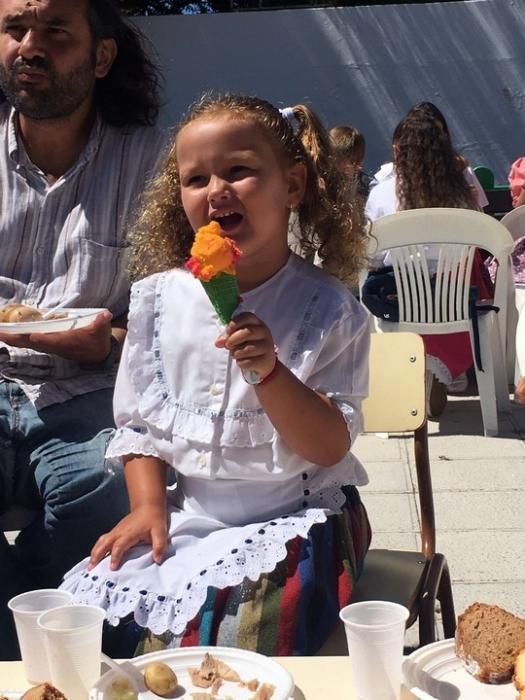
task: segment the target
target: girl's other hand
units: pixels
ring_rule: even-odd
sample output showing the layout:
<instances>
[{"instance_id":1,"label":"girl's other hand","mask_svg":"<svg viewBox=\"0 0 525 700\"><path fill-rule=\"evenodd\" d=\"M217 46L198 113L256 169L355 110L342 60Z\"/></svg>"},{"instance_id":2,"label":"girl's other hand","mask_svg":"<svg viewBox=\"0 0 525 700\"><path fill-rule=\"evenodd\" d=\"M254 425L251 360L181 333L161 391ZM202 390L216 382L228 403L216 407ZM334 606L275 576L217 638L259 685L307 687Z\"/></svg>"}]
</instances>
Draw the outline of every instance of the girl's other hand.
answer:
<instances>
[{"instance_id":1,"label":"girl's other hand","mask_svg":"<svg viewBox=\"0 0 525 700\"><path fill-rule=\"evenodd\" d=\"M138 507L125 517L109 532L99 537L91 552L91 556L87 567L89 571L108 555L111 556L110 570L118 569L125 553L136 544L147 542L151 543L153 559L157 564L161 563L167 546L168 532L166 512L165 506L160 507L152 505L143 505Z\"/></svg>"},{"instance_id":2,"label":"girl's other hand","mask_svg":"<svg viewBox=\"0 0 525 700\"><path fill-rule=\"evenodd\" d=\"M251 313L244 312L238 315L226 326L225 331L215 342L216 347L228 349L232 356L242 370L254 370L262 377L267 376L275 366L276 356L272 334L269 329L258 317Z\"/></svg>"}]
</instances>

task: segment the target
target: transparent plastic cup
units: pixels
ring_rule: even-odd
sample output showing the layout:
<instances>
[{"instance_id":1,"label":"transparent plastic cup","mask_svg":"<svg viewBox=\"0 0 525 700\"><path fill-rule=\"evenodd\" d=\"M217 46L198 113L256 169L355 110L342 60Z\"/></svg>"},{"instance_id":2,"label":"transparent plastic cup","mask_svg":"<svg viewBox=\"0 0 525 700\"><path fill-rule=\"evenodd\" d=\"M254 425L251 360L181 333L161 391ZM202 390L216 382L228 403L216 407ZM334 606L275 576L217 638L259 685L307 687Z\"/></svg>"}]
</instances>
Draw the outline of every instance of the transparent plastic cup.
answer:
<instances>
[{"instance_id":1,"label":"transparent plastic cup","mask_svg":"<svg viewBox=\"0 0 525 700\"><path fill-rule=\"evenodd\" d=\"M100 676L102 633L105 611L98 607L86 605L71 605L46 611L39 616L37 622L43 634L50 672L50 680L64 695L72 700L87 700L90 690Z\"/></svg>"},{"instance_id":2,"label":"transparent plastic cup","mask_svg":"<svg viewBox=\"0 0 525 700\"><path fill-rule=\"evenodd\" d=\"M409 614L408 609L398 604L381 601L367 601L348 605L340 611L340 617L344 624L350 658L352 665L352 676L356 700L399 700L401 690L403 646L405 627Z\"/></svg>"},{"instance_id":3,"label":"transparent plastic cup","mask_svg":"<svg viewBox=\"0 0 525 700\"><path fill-rule=\"evenodd\" d=\"M8 606L13 615L26 679L29 683L36 684L49 680L50 676L44 645L44 640L36 621L39 615L46 610L70 604L72 600L71 593L54 589L38 589L17 595L8 602Z\"/></svg>"}]
</instances>

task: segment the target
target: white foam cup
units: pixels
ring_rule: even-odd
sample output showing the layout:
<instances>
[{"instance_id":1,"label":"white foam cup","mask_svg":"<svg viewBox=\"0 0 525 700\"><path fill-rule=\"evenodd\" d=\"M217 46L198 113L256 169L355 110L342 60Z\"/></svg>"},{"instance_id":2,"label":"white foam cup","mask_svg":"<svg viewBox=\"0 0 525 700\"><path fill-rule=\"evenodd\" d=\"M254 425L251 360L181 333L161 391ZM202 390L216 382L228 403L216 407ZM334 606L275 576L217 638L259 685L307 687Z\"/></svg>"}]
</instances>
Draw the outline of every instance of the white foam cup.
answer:
<instances>
[{"instance_id":1,"label":"white foam cup","mask_svg":"<svg viewBox=\"0 0 525 700\"><path fill-rule=\"evenodd\" d=\"M356 700L399 700L401 689L403 646L405 627L409 614L408 609L399 604L382 601L366 601L348 605L340 611L340 618L344 624L350 658L352 666L352 676Z\"/></svg>"},{"instance_id":2,"label":"white foam cup","mask_svg":"<svg viewBox=\"0 0 525 700\"><path fill-rule=\"evenodd\" d=\"M20 594L14 597L7 604L13 615L25 674L29 683L37 684L49 680L50 674L44 647L44 640L36 621L39 615L46 610L70 604L72 600L72 594L68 592L54 589L38 589Z\"/></svg>"},{"instance_id":3,"label":"white foam cup","mask_svg":"<svg viewBox=\"0 0 525 700\"><path fill-rule=\"evenodd\" d=\"M99 607L87 605L71 605L46 611L39 616L37 622L43 633L52 684L71 700L87 700L90 690L100 676L102 633L105 611Z\"/></svg>"}]
</instances>

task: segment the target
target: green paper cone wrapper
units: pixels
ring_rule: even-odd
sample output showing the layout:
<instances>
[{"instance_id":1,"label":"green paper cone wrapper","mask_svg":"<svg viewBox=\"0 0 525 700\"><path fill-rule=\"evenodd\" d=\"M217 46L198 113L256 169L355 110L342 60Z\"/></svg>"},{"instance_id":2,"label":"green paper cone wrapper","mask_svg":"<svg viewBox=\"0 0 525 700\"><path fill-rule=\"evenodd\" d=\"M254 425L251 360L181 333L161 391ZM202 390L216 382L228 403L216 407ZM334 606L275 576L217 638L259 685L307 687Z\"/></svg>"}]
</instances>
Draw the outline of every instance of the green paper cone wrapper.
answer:
<instances>
[{"instance_id":1,"label":"green paper cone wrapper","mask_svg":"<svg viewBox=\"0 0 525 700\"><path fill-rule=\"evenodd\" d=\"M230 321L240 301L240 294L236 276L222 272L217 275L208 281L200 280L222 324L225 325Z\"/></svg>"}]
</instances>

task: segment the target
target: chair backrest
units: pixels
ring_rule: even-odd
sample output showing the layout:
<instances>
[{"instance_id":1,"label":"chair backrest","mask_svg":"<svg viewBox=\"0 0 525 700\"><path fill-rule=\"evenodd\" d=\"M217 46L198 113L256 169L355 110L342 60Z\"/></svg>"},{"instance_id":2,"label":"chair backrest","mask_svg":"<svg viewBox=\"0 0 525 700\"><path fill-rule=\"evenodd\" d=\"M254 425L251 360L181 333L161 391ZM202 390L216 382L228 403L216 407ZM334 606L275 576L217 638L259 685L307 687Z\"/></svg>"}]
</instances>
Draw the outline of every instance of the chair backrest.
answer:
<instances>
[{"instance_id":1,"label":"chair backrest","mask_svg":"<svg viewBox=\"0 0 525 700\"><path fill-rule=\"evenodd\" d=\"M488 201L488 205L484 207L484 212L490 215L500 221L508 213L512 210L512 195L509 186L496 186L492 189L484 190Z\"/></svg>"},{"instance_id":2,"label":"chair backrest","mask_svg":"<svg viewBox=\"0 0 525 700\"><path fill-rule=\"evenodd\" d=\"M401 333L372 333L369 364L370 370L369 395L363 402L364 431L372 433L383 432L413 432L426 421L425 404L425 354L423 341L420 336L414 333L399 332Z\"/></svg>"},{"instance_id":3,"label":"chair backrest","mask_svg":"<svg viewBox=\"0 0 525 700\"><path fill-rule=\"evenodd\" d=\"M477 249L485 250L499 262L493 303L500 308L505 317L508 282L509 258L513 245L513 240L508 231L495 219L480 212L451 208L428 208L398 212L377 220L372 227L369 252L371 258L383 251L389 251L389 257L394 270L399 306L399 322L409 324L448 324L444 332L454 332L454 326L468 321L472 269Z\"/></svg>"},{"instance_id":4,"label":"chair backrest","mask_svg":"<svg viewBox=\"0 0 525 700\"><path fill-rule=\"evenodd\" d=\"M488 203L484 208L484 212L500 220L508 212L512 209L512 198L509 185L507 183L503 184L495 184L494 174L491 169L486 166L476 166L473 171L484 190Z\"/></svg>"},{"instance_id":5,"label":"chair backrest","mask_svg":"<svg viewBox=\"0 0 525 700\"><path fill-rule=\"evenodd\" d=\"M525 205L521 205L506 214L500 221L501 224L507 228L514 240L515 240L525 235Z\"/></svg>"},{"instance_id":6,"label":"chair backrest","mask_svg":"<svg viewBox=\"0 0 525 700\"><path fill-rule=\"evenodd\" d=\"M495 182L493 173L491 169L486 166L478 166L473 169L473 171L480 183L484 190L490 189L494 188Z\"/></svg>"},{"instance_id":7,"label":"chair backrest","mask_svg":"<svg viewBox=\"0 0 525 700\"><path fill-rule=\"evenodd\" d=\"M363 402L364 431L372 433L383 432L410 432L414 434L414 449L421 518L421 550L428 559L435 553L435 519L428 447L425 390L425 350L422 338L414 333L398 332L400 333L373 333L371 337L369 395Z\"/></svg>"}]
</instances>

